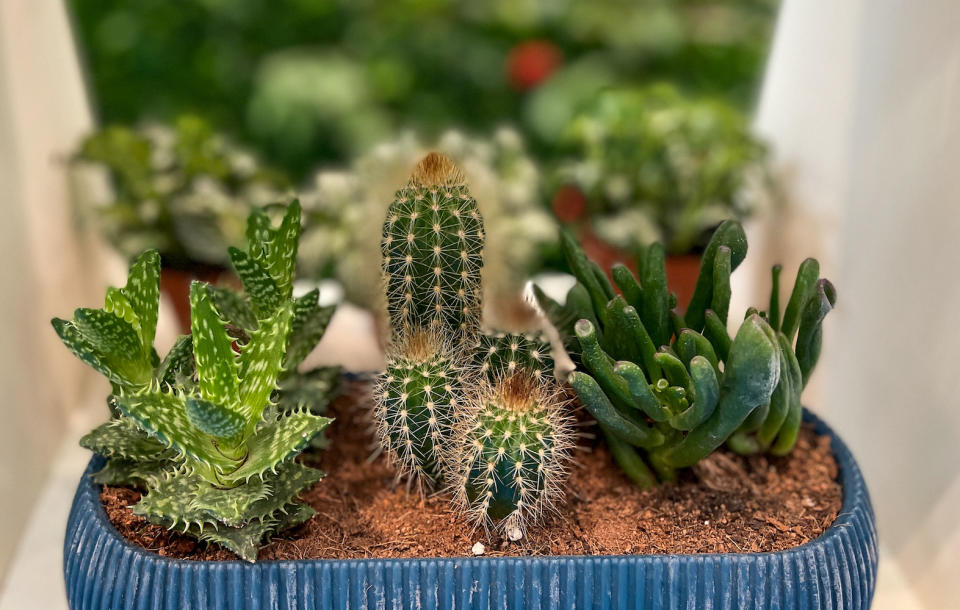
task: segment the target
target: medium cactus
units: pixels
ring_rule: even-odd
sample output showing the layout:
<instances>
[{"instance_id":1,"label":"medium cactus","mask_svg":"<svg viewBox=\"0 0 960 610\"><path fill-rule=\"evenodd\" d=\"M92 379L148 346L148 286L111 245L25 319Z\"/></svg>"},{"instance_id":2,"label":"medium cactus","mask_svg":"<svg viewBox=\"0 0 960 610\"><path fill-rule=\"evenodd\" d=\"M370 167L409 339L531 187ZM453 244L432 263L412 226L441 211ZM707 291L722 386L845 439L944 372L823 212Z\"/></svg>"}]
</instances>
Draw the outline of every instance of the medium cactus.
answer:
<instances>
[{"instance_id":1,"label":"medium cactus","mask_svg":"<svg viewBox=\"0 0 960 610\"><path fill-rule=\"evenodd\" d=\"M801 265L792 295L781 320L778 297L780 267L775 267L769 313L750 309L733 340L727 333L731 273L746 256L747 243L740 224L728 220L718 228L704 252L696 290L683 316L676 307L676 298L667 291L662 247L654 243L640 260L640 282L623 266L615 266L611 275L623 296L616 295L606 276L588 259L569 235L562 236L565 256L578 281L563 306L540 295L541 305L562 331L573 335L580 350L573 355L584 372L574 372L569 380L587 409L602 427L614 457L630 477L644 487L675 478L675 469L692 465L725 443L740 454L767 451L777 456L790 452L796 440L802 416L800 393L819 356L822 320L835 303L836 293L828 280L818 279L819 265L811 258Z\"/></svg>"},{"instance_id":2,"label":"medium cactus","mask_svg":"<svg viewBox=\"0 0 960 610\"><path fill-rule=\"evenodd\" d=\"M491 382L523 370L528 372L537 379L551 377L553 373L554 363L550 353L551 347L548 339L541 334L527 333L509 333L493 331L487 331L479 336L474 353L474 359L481 372L485 374Z\"/></svg>"},{"instance_id":3,"label":"medium cactus","mask_svg":"<svg viewBox=\"0 0 960 610\"><path fill-rule=\"evenodd\" d=\"M463 174L449 158L432 152L418 164L406 186L397 192L395 201L389 207L383 228L382 251L382 268L385 278L389 313L395 339L419 328L446 328L456 335L458 342L471 340L479 328L481 312L481 292L480 277L484 239L483 222L474 199L470 195Z\"/></svg>"},{"instance_id":4,"label":"medium cactus","mask_svg":"<svg viewBox=\"0 0 960 610\"><path fill-rule=\"evenodd\" d=\"M493 524L511 539L516 540L523 536L527 526L538 521L544 512L552 509L561 497L574 440L573 422L559 393L553 385L522 372L483 388L458 423L458 434L450 464L458 478L454 481L455 501L474 523L486 527Z\"/></svg>"},{"instance_id":5,"label":"medium cactus","mask_svg":"<svg viewBox=\"0 0 960 610\"><path fill-rule=\"evenodd\" d=\"M456 410L462 401L463 387L462 369L432 332L418 330L397 346L387 362L386 370L379 375L374 391L375 407L374 413L381 445L396 466L400 477L406 476L422 489L433 487L442 479L444 446L450 440Z\"/></svg>"}]
</instances>

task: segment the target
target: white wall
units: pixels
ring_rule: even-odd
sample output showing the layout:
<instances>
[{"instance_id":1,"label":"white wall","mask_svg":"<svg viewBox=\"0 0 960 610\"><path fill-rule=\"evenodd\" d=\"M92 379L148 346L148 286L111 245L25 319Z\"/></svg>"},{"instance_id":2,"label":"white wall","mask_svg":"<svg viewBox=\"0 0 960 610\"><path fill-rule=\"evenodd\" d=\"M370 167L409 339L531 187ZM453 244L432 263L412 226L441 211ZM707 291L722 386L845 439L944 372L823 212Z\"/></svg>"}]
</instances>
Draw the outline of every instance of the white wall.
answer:
<instances>
[{"instance_id":1,"label":"white wall","mask_svg":"<svg viewBox=\"0 0 960 610\"><path fill-rule=\"evenodd\" d=\"M60 1L2 0L0 7L0 210L0 377L0 465L0 582L62 436L71 410L98 381L63 348L48 322L53 315L68 316L78 303L95 304L102 298L103 266L76 226L69 204L63 159L91 123L68 26ZM108 388L96 386L104 395Z\"/></svg>"},{"instance_id":2,"label":"white wall","mask_svg":"<svg viewBox=\"0 0 960 610\"><path fill-rule=\"evenodd\" d=\"M890 561L902 572L919 600L930 608L958 607L957 579L960 575L960 411L960 324L960 282L958 278L960 231L960 4L953 0L847 0L785 0L757 119L758 128L772 140L792 195L791 207L767 227L766 264L776 257L794 264L810 253L820 256L823 272L836 281L840 306L827 320L824 352L812 406L840 430L861 463L873 496L881 541Z\"/></svg>"}]
</instances>

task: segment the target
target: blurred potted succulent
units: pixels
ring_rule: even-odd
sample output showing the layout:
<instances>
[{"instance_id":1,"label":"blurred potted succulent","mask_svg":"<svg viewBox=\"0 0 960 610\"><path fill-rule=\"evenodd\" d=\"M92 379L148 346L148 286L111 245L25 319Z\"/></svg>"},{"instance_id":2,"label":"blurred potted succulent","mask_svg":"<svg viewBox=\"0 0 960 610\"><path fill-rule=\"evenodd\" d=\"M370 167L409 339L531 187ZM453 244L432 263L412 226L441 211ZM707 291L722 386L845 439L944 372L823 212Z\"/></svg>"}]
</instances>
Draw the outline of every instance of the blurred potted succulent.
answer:
<instances>
[{"instance_id":1,"label":"blurred potted succulent","mask_svg":"<svg viewBox=\"0 0 960 610\"><path fill-rule=\"evenodd\" d=\"M169 559L125 541L106 517L92 481L81 481L68 527L64 569L69 599L76 608L205 607L293 608L472 607L702 607L725 602L733 606L868 607L877 561L872 517L860 473L841 442L820 423L841 464L845 508L823 535L804 545L770 553L632 554L580 537L592 502L577 496L604 482L603 532L642 516L649 507L609 461L603 444L575 470L572 449L584 441L574 406L557 380L548 344L536 335L501 332L485 327L481 272L488 239L483 217L460 169L447 156L426 155L385 212L380 241L382 278L389 316L390 350L387 365L352 410L337 408L329 453L346 444L368 445L360 423L372 415L380 457L354 450L352 464L335 456L329 478L316 488L336 487L330 495L309 495L310 507L297 500L297 492L315 485L321 475L292 457L328 420L301 407L289 411L275 406L277 377L291 357L283 335L295 332L300 305L290 292L298 217L294 205L277 229L261 214L249 222L250 248L230 254L249 298L245 309L200 283L193 284L193 336L161 362L150 349L157 291L155 254L137 262L125 289L109 291L105 310L79 310L73 321L54 323L73 351L112 378L118 417L84 441L122 466L132 454L136 463L160 463L162 475L133 481L149 490L132 512L231 548L248 562ZM782 452L799 408L799 385L817 358L822 318L834 302L833 291L808 262L782 318L775 300L766 317L752 313L734 340L708 329L726 310L730 272L744 257L745 243L737 225L723 225L707 251L701 291L674 332L663 314L674 300L663 288L662 251L647 252L651 272L639 279L617 270L618 283L633 302L649 304L652 320L639 320L567 235L563 245L579 281L566 306L542 299L561 329L585 306L593 308L574 326L589 373L574 372L570 380L630 477L646 485L655 481L638 476L615 443L666 451L662 460L649 459L665 481L672 473L657 464L681 467L718 449L717 437L744 452L764 451L766 418L782 419L773 449ZM317 514L290 536L284 562L256 547L263 538L315 510ZM650 354L647 333L660 338L680 334L675 346ZM582 544L574 553L549 552L564 537ZM339 478L339 469L363 468L352 484ZM799 326L796 350L777 335L791 336ZM461 530L459 548L440 545ZM630 361L615 366L599 349ZM359 542L383 529L384 542ZM304 310L319 312L312 296Z\"/></svg>"},{"instance_id":2,"label":"blurred potted succulent","mask_svg":"<svg viewBox=\"0 0 960 610\"><path fill-rule=\"evenodd\" d=\"M742 220L762 199L767 178L764 166L765 147L750 133L746 118L739 110L717 99L687 97L668 84L641 88L606 90L572 120L567 130L566 143L573 156L559 166L553 181L558 185L553 201L554 213L563 221L574 225L588 254L608 267L615 262L628 262L631 266L642 248L656 241L663 243L667 253L667 272L671 287L685 301L691 296L699 255L714 227L727 218Z\"/></svg>"},{"instance_id":3,"label":"blurred potted succulent","mask_svg":"<svg viewBox=\"0 0 960 610\"><path fill-rule=\"evenodd\" d=\"M260 166L252 155L213 131L207 123L195 116L181 116L173 126L150 125L137 129L120 126L109 126L87 136L72 159L75 165L100 167L107 172L112 186L112 200L94 208L98 222L108 242L125 258L131 259L144 249L156 249L160 254L163 271L161 280L164 291L170 294L182 327L189 327L188 289L192 278L215 281L227 266L226 246L244 243L244 220L252 206L275 202L285 196L289 186L281 173Z\"/></svg>"}]
</instances>

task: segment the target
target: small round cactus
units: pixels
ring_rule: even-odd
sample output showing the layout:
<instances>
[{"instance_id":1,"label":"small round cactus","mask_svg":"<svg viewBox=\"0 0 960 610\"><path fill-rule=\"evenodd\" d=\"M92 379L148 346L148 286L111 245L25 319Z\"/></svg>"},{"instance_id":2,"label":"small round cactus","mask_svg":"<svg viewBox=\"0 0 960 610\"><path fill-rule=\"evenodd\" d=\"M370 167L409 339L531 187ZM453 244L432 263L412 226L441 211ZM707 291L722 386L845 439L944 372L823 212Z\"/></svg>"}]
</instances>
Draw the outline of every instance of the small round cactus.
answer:
<instances>
[{"instance_id":1,"label":"small round cactus","mask_svg":"<svg viewBox=\"0 0 960 610\"><path fill-rule=\"evenodd\" d=\"M554 365L549 341L544 335L531 333L508 333L493 331L488 331L479 336L474 353L474 361L482 373L486 375L491 382L495 382L499 379L525 370L535 378L550 378L553 374Z\"/></svg>"},{"instance_id":2,"label":"small round cactus","mask_svg":"<svg viewBox=\"0 0 960 610\"><path fill-rule=\"evenodd\" d=\"M375 407L374 411L380 443L398 469L399 477L406 476L421 488L432 488L440 481L443 470L444 445L452 434L455 412L462 401L463 381L461 368L431 332L417 331L399 344L388 359L386 370L379 375L374 391Z\"/></svg>"},{"instance_id":3,"label":"small round cactus","mask_svg":"<svg viewBox=\"0 0 960 610\"><path fill-rule=\"evenodd\" d=\"M459 341L471 339L479 328L481 312L481 271L483 260L484 228L476 202L470 195L463 174L448 157L432 152L419 163L406 186L397 192L395 201L389 207L383 229L381 248L389 312L395 337L418 328L449 329Z\"/></svg>"},{"instance_id":4,"label":"small round cactus","mask_svg":"<svg viewBox=\"0 0 960 610\"><path fill-rule=\"evenodd\" d=\"M573 421L556 387L522 372L483 389L457 424L457 435L449 465L456 469L455 490L456 502L474 523L486 527L493 524L512 541L522 537L528 525L534 523L562 497L571 450L574 444Z\"/></svg>"}]
</instances>

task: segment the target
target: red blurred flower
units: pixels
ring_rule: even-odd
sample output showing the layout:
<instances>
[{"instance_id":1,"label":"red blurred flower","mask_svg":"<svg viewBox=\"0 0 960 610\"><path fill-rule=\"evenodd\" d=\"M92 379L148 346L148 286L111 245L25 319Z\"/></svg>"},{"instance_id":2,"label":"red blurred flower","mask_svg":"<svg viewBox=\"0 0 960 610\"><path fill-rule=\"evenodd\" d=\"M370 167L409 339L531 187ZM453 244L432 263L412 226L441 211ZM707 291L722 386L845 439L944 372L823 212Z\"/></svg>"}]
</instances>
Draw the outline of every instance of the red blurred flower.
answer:
<instances>
[{"instance_id":1,"label":"red blurred flower","mask_svg":"<svg viewBox=\"0 0 960 610\"><path fill-rule=\"evenodd\" d=\"M517 90L525 91L535 87L550 76L561 64L562 56L558 48L551 42L544 40L532 40L517 44L510 52L506 61L507 75L512 86Z\"/></svg>"}]
</instances>

